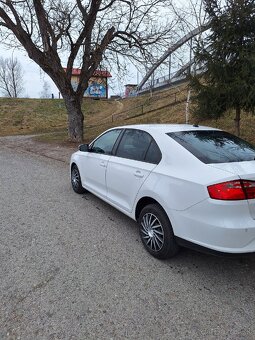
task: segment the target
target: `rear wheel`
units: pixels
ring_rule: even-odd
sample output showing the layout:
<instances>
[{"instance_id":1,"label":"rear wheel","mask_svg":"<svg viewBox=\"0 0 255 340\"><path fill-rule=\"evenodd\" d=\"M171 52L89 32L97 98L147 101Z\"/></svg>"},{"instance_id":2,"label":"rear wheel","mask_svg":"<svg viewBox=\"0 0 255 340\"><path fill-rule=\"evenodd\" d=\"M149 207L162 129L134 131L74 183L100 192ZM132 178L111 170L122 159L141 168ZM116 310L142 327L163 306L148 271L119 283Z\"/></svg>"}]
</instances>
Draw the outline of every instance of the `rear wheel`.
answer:
<instances>
[{"instance_id":1,"label":"rear wheel","mask_svg":"<svg viewBox=\"0 0 255 340\"><path fill-rule=\"evenodd\" d=\"M179 247L175 240L175 238L170 221L169 221L168 217L162 207L157 204L151 204L142 209L138 220L141 240L142 240L144 246L149 253L155 257L160 259L164 259L172 257L179 251Z\"/></svg>"},{"instance_id":2,"label":"rear wheel","mask_svg":"<svg viewBox=\"0 0 255 340\"><path fill-rule=\"evenodd\" d=\"M79 194L81 194L85 192L85 190L82 186L79 170L77 166L75 165L73 165L71 171L71 181L72 187L75 192Z\"/></svg>"}]
</instances>

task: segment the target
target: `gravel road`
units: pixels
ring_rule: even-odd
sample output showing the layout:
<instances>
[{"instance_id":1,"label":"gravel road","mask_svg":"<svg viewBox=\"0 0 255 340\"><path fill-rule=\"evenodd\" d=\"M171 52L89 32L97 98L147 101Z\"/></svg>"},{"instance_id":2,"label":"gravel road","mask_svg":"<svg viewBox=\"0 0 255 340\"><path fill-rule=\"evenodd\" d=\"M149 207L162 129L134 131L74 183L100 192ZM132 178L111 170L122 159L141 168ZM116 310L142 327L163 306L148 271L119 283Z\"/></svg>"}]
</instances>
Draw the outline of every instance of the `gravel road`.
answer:
<instances>
[{"instance_id":1,"label":"gravel road","mask_svg":"<svg viewBox=\"0 0 255 340\"><path fill-rule=\"evenodd\" d=\"M66 161L69 150L61 157L45 157L15 146L15 138L8 144L5 139L0 139L0 283L0 339L22 339L26 340L47 339L144 339L229 339L246 340L255 339L255 256L230 259L210 256L187 250L182 250L178 257L165 261L160 261L153 258L143 249L135 223L91 194L77 195L71 189L69 182L69 169Z\"/></svg>"}]
</instances>

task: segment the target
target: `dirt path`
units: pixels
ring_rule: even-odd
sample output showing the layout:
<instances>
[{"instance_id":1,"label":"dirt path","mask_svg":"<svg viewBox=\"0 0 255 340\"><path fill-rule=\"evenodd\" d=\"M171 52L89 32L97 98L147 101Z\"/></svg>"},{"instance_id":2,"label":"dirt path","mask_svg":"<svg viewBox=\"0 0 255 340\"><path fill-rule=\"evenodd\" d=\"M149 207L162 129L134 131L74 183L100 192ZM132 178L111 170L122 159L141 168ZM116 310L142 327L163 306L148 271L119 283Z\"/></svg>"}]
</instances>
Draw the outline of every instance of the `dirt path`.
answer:
<instances>
[{"instance_id":1,"label":"dirt path","mask_svg":"<svg viewBox=\"0 0 255 340\"><path fill-rule=\"evenodd\" d=\"M114 115L120 113L123 109L124 106L123 103L117 100L116 101L117 107L114 113L112 114Z\"/></svg>"},{"instance_id":2,"label":"dirt path","mask_svg":"<svg viewBox=\"0 0 255 340\"><path fill-rule=\"evenodd\" d=\"M22 151L31 152L31 153L40 155L67 163L69 163L70 157L73 152L77 150L77 145L69 146L58 144L47 143L39 142L34 139L35 135L28 135L24 136L18 135L20 136L14 136L0 137L0 149L2 145L3 146L14 149Z\"/></svg>"}]
</instances>

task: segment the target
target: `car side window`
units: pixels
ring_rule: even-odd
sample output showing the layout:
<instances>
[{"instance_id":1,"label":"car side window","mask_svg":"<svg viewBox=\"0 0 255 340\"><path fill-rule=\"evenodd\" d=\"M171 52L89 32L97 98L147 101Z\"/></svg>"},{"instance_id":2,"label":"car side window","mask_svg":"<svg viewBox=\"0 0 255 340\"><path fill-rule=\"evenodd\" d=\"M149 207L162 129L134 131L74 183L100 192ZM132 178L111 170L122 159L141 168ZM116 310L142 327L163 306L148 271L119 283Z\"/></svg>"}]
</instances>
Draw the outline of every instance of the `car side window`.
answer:
<instances>
[{"instance_id":1,"label":"car side window","mask_svg":"<svg viewBox=\"0 0 255 340\"><path fill-rule=\"evenodd\" d=\"M140 161L144 161L145 156L148 149L150 145L152 138L148 133L143 131L132 129L127 129L124 133L121 140L117 150L116 152L116 156Z\"/></svg>"},{"instance_id":2,"label":"car side window","mask_svg":"<svg viewBox=\"0 0 255 340\"><path fill-rule=\"evenodd\" d=\"M110 155L112 151L114 145L121 131L120 129L116 129L108 132L107 132L101 136L93 143L91 148L90 151L91 152L97 153Z\"/></svg>"},{"instance_id":3,"label":"car side window","mask_svg":"<svg viewBox=\"0 0 255 340\"><path fill-rule=\"evenodd\" d=\"M161 152L158 146L154 140L151 141L151 142L148 150L145 157L145 162L151 163L154 164L158 164L160 161L162 157L162 156Z\"/></svg>"}]
</instances>

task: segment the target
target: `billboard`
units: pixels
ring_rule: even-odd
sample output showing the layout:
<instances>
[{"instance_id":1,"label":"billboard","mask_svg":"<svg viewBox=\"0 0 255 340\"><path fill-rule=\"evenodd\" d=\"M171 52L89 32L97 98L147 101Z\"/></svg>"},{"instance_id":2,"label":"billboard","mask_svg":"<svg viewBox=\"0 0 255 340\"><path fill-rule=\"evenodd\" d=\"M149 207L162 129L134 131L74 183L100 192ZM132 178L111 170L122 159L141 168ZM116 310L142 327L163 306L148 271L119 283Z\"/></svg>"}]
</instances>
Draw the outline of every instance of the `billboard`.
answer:
<instances>
[{"instance_id":1,"label":"billboard","mask_svg":"<svg viewBox=\"0 0 255 340\"><path fill-rule=\"evenodd\" d=\"M91 78L90 78L88 87L84 94L85 97L102 98L107 98L107 78L93 77Z\"/></svg>"},{"instance_id":2,"label":"billboard","mask_svg":"<svg viewBox=\"0 0 255 340\"><path fill-rule=\"evenodd\" d=\"M111 77L111 75L109 71L105 70L96 70L91 78L90 78L88 83L88 87L84 94L84 97L99 98L107 98L108 96L108 89L107 78ZM76 91L78 86L81 70L77 68L73 68L72 72L71 83L74 90Z\"/></svg>"}]
</instances>

